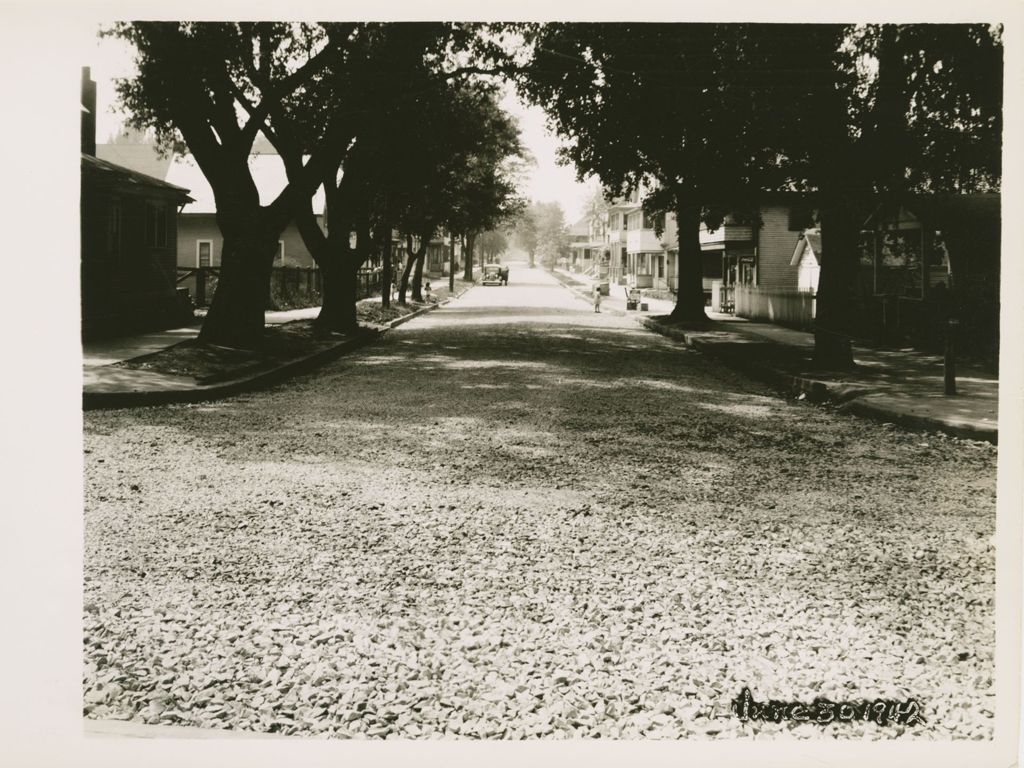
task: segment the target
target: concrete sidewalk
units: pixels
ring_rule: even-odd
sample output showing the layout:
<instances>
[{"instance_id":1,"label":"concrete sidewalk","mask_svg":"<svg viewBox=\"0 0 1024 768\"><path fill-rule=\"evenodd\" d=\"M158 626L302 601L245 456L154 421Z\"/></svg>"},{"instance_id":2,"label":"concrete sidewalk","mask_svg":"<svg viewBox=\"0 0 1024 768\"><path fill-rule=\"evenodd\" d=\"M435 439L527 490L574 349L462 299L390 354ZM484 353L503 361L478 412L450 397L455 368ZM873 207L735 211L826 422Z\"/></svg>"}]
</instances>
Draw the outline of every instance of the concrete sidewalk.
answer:
<instances>
[{"instance_id":1,"label":"concrete sidewalk","mask_svg":"<svg viewBox=\"0 0 1024 768\"><path fill-rule=\"evenodd\" d=\"M201 381L192 376L173 374L116 365L121 362L144 357L197 337L201 326L201 318L185 327L83 344L83 409L132 407L180 402L196 402L230 395L280 380L317 366L365 345L389 330L448 301L447 285L434 292L437 302L391 321L384 326L368 327L358 334L326 340L318 349L302 356L280 362L241 368L233 378ZM265 312L265 324L269 326L316 318L320 307ZM454 299L473 287L459 280Z\"/></svg>"},{"instance_id":2,"label":"concrete sidewalk","mask_svg":"<svg viewBox=\"0 0 1024 768\"><path fill-rule=\"evenodd\" d=\"M814 334L767 323L758 323L728 315L709 313L709 323L678 325L667 321L674 302L647 298L648 312L625 311L625 289L612 285L611 295L602 299L601 310L634 317L647 328L679 340L781 390L817 402L830 402L851 413L910 428L943 432L964 438L998 442L998 376L978 368L961 364L957 371L957 395L945 396L943 358L911 349L886 349L855 345L853 350L856 368L853 372L823 371L813 365ZM594 281L584 276L553 269L556 278L591 306Z\"/></svg>"},{"instance_id":3,"label":"concrete sidewalk","mask_svg":"<svg viewBox=\"0 0 1024 768\"><path fill-rule=\"evenodd\" d=\"M184 327L113 339L83 343L83 366L85 370L109 365L160 351L197 336L201 327L201 318L197 318L196 322ZM281 311L266 311L265 322L267 326L283 324L288 322L315 318L320 311L319 307Z\"/></svg>"}]
</instances>

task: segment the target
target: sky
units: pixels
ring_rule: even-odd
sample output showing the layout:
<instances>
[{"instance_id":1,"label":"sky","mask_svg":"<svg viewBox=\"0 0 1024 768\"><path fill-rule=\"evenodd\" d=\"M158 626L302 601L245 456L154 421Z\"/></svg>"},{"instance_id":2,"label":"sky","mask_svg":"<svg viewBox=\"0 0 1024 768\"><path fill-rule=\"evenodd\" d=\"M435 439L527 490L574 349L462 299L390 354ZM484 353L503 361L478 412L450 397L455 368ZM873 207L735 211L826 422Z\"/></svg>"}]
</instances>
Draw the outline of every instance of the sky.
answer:
<instances>
[{"instance_id":1,"label":"sky","mask_svg":"<svg viewBox=\"0 0 1024 768\"><path fill-rule=\"evenodd\" d=\"M524 105L510 89L501 105L518 120L524 145L536 161L528 171L522 192L527 198L542 202L556 201L562 206L568 225L576 222L582 215L583 207L589 191L597 187L597 181L591 178L587 184L577 182L575 168L557 165L556 156L559 140L546 128L544 111L540 107ZM92 76L97 84L97 142L103 143L118 132L124 120L124 113L117 110L114 83L115 78L130 76L133 71L131 46L115 38L92 41L84 50L82 60L85 65L91 66Z\"/></svg>"}]
</instances>

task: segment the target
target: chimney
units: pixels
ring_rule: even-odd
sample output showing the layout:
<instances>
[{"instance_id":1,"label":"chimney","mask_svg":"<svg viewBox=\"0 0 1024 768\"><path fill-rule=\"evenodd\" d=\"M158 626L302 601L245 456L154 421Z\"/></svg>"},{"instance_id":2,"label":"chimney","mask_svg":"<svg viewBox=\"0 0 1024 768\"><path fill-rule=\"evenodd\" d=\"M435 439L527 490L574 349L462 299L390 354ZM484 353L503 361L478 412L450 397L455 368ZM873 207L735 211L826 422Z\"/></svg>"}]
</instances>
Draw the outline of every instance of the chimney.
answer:
<instances>
[{"instance_id":1,"label":"chimney","mask_svg":"<svg viewBox=\"0 0 1024 768\"><path fill-rule=\"evenodd\" d=\"M81 104L81 153L95 156L96 152L96 84L91 78L90 67L82 67Z\"/></svg>"}]
</instances>

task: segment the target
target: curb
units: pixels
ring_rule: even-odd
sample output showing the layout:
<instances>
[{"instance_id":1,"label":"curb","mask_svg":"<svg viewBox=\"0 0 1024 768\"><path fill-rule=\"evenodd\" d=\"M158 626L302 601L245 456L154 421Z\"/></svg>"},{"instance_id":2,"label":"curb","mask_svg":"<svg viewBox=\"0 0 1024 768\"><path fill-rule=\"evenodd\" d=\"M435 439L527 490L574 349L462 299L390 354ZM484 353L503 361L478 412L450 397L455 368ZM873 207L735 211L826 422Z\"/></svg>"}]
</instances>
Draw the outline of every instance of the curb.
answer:
<instances>
[{"instance_id":1,"label":"curb","mask_svg":"<svg viewBox=\"0 0 1024 768\"><path fill-rule=\"evenodd\" d=\"M940 431L958 438L985 441L998 446L998 426L986 427L957 419L938 420L929 417L905 413L880 404L861 400L854 400L841 406L838 410L858 416L888 423L892 423L908 429L928 431Z\"/></svg>"},{"instance_id":2,"label":"curb","mask_svg":"<svg viewBox=\"0 0 1024 768\"><path fill-rule=\"evenodd\" d=\"M558 281L561 286L571 292L575 297L593 307L593 301L592 296L588 295L584 290L569 282L567 278L552 270L548 269L547 272ZM600 312L621 316L627 316L629 313L610 306L603 306Z\"/></svg>"},{"instance_id":3,"label":"curb","mask_svg":"<svg viewBox=\"0 0 1024 768\"><path fill-rule=\"evenodd\" d=\"M105 392L82 392L82 406L84 411L200 402L217 399L264 387L316 368L355 350L363 347L378 339L394 328L425 313L433 311L448 302L450 297L441 302L422 308L393 320L379 328L365 329L357 335L333 346L281 364L250 376L245 376L221 383L204 385L200 384L191 389Z\"/></svg>"},{"instance_id":4,"label":"curb","mask_svg":"<svg viewBox=\"0 0 1024 768\"><path fill-rule=\"evenodd\" d=\"M997 445L998 428L981 426L958 419L941 419L907 413L859 398L884 391L876 387L827 381L796 375L746 360L737 354L726 351L720 345L703 341L680 329L668 327L649 317L641 317L636 320L647 329L683 343L692 348L717 359L731 368L793 396L805 395L807 400L814 403L832 402L839 405L838 411L882 422L895 424L912 430L939 431L961 438L986 441Z\"/></svg>"}]
</instances>

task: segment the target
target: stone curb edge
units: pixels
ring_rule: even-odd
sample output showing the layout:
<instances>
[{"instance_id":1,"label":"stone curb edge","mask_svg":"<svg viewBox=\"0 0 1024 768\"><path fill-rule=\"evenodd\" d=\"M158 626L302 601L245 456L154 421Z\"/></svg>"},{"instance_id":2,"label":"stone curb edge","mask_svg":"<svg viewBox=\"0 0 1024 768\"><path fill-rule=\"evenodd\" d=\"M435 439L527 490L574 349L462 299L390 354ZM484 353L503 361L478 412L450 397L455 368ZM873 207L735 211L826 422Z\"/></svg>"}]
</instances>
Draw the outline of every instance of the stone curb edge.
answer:
<instances>
[{"instance_id":1,"label":"stone curb edge","mask_svg":"<svg viewBox=\"0 0 1024 768\"><path fill-rule=\"evenodd\" d=\"M719 360L731 368L760 381L778 390L795 396L802 394L812 403L830 402L839 404L839 411L882 422L893 423L908 429L943 432L961 438L997 443L998 429L982 427L959 420L946 420L904 413L875 403L867 402L858 398L878 392L877 388L826 381L795 375L749 361L727 352L714 342L705 342L680 329L668 327L651 317L639 317L636 321L649 330L679 341L690 347Z\"/></svg>"},{"instance_id":2,"label":"stone curb edge","mask_svg":"<svg viewBox=\"0 0 1024 768\"><path fill-rule=\"evenodd\" d=\"M941 431L947 434L964 439L987 441L998 446L998 426L984 427L956 419L938 420L923 416L901 412L880 404L858 399L842 405L839 410L859 416L883 422L893 423L908 429L930 431Z\"/></svg>"},{"instance_id":3,"label":"stone curb edge","mask_svg":"<svg viewBox=\"0 0 1024 768\"><path fill-rule=\"evenodd\" d=\"M109 392L82 392L82 410L93 410L152 406L168 404L201 402L220 398L263 387L313 369L373 342L394 328L418 316L435 310L455 298L459 298L474 286L469 286L454 297L449 297L431 306L425 307L391 321L381 328L365 330L356 337L344 340L335 345L303 357L292 360L253 375L218 383L185 390L164 390Z\"/></svg>"}]
</instances>

